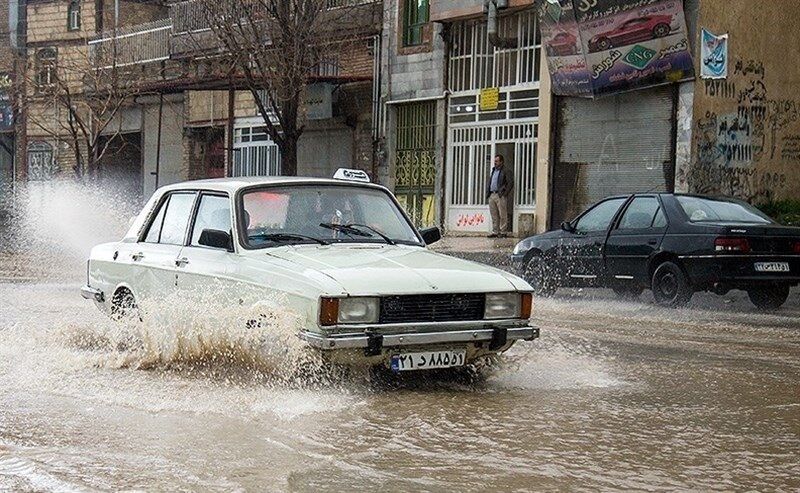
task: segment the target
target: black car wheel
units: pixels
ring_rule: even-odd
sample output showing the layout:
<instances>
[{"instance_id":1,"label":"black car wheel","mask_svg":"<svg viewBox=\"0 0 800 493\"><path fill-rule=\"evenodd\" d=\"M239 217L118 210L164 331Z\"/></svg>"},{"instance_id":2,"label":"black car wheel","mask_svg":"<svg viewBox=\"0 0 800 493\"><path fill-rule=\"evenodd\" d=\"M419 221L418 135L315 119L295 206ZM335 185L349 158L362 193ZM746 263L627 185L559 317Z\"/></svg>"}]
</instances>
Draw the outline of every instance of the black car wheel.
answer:
<instances>
[{"instance_id":1,"label":"black car wheel","mask_svg":"<svg viewBox=\"0 0 800 493\"><path fill-rule=\"evenodd\" d=\"M788 299L790 292L790 286L786 285L779 285L760 288L756 288L748 290L748 295L752 303L758 308L762 310L774 310L780 308Z\"/></svg>"},{"instance_id":2,"label":"black car wheel","mask_svg":"<svg viewBox=\"0 0 800 493\"><path fill-rule=\"evenodd\" d=\"M616 286L612 288L616 295L621 299L631 301L638 299L642 293L643 293L644 289L638 286Z\"/></svg>"},{"instance_id":3,"label":"black car wheel","mask_svg":"<svg viewBox=\"0 0 800 493\"><path fill-rule=\"evenodd\" d=\"M666 24L658 24L653 28L653 33L655 37L660 38L664 37L670 34L671 30L670 26Z\"/></svg>"},{"instance_id":4,"label":"black car wheel","mask_svg":"<svg viewBox=\"0 0 800 493\"><path fill-rule=\"evenodd\" d=\"M597 41L597 45L598 51L604 51L608 50L613 47L610 41L610 40L606 38L603 38Z\"/></svg>"},{"instance_id":5,"label":"black car wheel","mask_svg":"<svg viewBox=\"0 0 800 493\"><path fill-rule=\"evenodd\" d=\"M683 306L687 304L693 296L694 292L689 282L687 277L681 268L673 262L664 262L657 267L653 275L652 282L652 289L656 302L662 306L674 308Z\"/></svg>"},{"instance_id":6,"label":"black car wheel","mask_svg":"<svg viewBox=\"0 0 800 493\"><path fill-rule=\"evenodd\" d=\"M114 294L111 305L111 318L116 321L123 321L135 319L142 320L133 294L128 289L121 289Z\"/></svg>"},{"instance_id":7,"label":"black car wheel","mask_svg":"<svg viewBox=\"0 0 800 493\"><path fill-rule=\"evenodd\" d=\"M526 263L523 276L528 283L532 286L536 295L546 297L552 296L558 288L558 284L547 266L546 260L542 256L537 254L532 256Z\"/></svg>"}]
</instances>

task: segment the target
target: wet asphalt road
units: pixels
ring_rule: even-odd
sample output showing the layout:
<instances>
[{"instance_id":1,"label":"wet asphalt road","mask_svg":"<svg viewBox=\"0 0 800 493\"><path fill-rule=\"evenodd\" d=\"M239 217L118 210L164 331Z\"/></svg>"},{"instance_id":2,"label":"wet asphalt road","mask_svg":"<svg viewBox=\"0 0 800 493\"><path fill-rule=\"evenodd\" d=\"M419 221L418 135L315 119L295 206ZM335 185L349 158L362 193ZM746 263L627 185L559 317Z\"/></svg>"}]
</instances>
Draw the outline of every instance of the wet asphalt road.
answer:
<instances>
[{"instance_id":1,"label":"wet asphalt road","mask_svg":"<svg viewBox=\"0 0 800 493\"><path fill-rule=\"evenodd\" d=\"M719 298L701 294L687 310L663 310L643 302L619 302L604 292L565 291L553 300L537 300L533 322L543 329L540 341L516 345L482 381L470 384L445 378L408 380L396 388L380 387L353 376L329 383L278 378L280 362L254 366L224 357L231 341L208 335L202 356L190 360L164 357L144 370L107 321L77 295L78 282L0 284L0 490L21 491L205 490L220 491L375 491L380 489L438 491L755 490L797 491L800 487L800 296L794 291L791 306L773 314L755 313L741 293ZM151 340L155 348L176 343L167 336Z\"/></svg>"}]
</instances>

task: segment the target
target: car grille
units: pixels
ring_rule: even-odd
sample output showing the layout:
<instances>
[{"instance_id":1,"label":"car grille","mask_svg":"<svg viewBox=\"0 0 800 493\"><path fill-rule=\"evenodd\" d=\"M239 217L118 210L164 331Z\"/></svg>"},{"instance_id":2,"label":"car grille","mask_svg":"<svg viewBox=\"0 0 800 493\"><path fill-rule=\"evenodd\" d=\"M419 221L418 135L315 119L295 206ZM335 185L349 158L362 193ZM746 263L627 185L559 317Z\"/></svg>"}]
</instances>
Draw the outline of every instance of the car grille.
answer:
<instances>
[{"instance_id":1,"label":"car grille","mask_svg":"<svg viewBox=\"0 0 800 493\"><path fill-rule=\"evenodd\" d=\"M384 324L418 322L440 322L481 320L484 318L485 300L485 294L447 294L443 295L421 295L389 296L381 299L380 323Z\"/></svg>"}]
</instances>

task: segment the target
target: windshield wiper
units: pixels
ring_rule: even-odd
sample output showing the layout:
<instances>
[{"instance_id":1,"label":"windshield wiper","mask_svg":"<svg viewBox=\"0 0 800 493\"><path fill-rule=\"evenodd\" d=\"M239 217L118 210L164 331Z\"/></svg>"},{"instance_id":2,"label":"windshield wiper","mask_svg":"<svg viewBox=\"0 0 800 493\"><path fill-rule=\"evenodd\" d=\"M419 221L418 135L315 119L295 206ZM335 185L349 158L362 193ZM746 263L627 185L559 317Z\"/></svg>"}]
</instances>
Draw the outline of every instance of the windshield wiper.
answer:
<instances>
[{"instance_id":1,"label":"windshield wiper","mask_svg":"<svg viewBox=\"0 0 800 493\"><path fill-rule=\"evenodd\" d=\"M395 245L395 242L390 238L374 228L366 225L358 224L350 224L346 225L342 224L325 223L321 223L320 226L321 227L341 232L350 236L358 236L372 238L373 234L361 230L360 228L365 228L372 231L384 240L388 245Z\"/></svg>"},{"instance_id":2,"label":"windshield wiper","mask_svg":"<svg viewBox=\"0 0 800 493\"><path fill-rule=\"evenodd\" d=\"M321 239L305 235L292 233L274 233L270 234L263 234L249 235L248 238L253 239L278 242L290 242L300 240L306 240L315 242L322 245L329 245L329 242Z\"/></svg>"},{"instance_id":3,"label":"windshield wiper","mask_svg":"<svg viewBox=\"0 0 800 493\"><path fill-rule=\"evenodd\" d=\"M348 227L354 228L365 228L373 232L386 241L390 245L395 245L396 243L395 241L375 228L364 224L359 224L353 223L355 224L349 224Z\"/></svg>"}]
</instances>

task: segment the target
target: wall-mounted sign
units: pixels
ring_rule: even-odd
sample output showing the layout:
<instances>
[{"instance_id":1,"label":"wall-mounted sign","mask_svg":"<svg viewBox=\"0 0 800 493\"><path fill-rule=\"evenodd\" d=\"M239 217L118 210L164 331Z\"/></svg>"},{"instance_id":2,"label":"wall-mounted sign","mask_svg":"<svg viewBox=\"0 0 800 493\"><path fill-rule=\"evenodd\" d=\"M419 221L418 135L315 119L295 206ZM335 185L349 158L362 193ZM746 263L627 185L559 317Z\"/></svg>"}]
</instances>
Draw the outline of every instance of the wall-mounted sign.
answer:
<instances>
[{"instance_id":1,"label":"wall-mounted sign","mask_svg":"<svg viewBox=\"0 0 800 493\"><path fill-rule=\"evenodd\" d=\"M480 94L480 111L494 111L498 109L499 105L499 98L500 92L498 87L494 87L492 88L487 88L481 89Z\"/></svg>"},{"instance_id":2,"label":"wall-mounted sign","mask_svg":"<svg viewBox=\"0 0 800 493\"><path fill-rule=\"evenodd\" d=\"M14 124L14 118L13 103L11 95L13 82L12 75L7 73L0 73L0 132L4 132L13 130Z\"/></svg>"},{"instance_id":3,"label":"wall-mounted sign","mask_svg":"<svg viewBox=\"0 0 800 493\"><path fill-rule=\"evenodd\" d=\"M693 79L695 74L682 0L545 0L539 7L542 34L554 93L558 95L593 97L663 84Z\"/></svg>"},{"instance_id":4,"label":"wall-mounted sign","mask_svg":"<svg viewBox=\"0 0 800 493\"><path fill-rule=\"evenodd\" d=\"M728 34L718 36L713 34L705 29L702 29L701 42L701 78L708 79L723 79L728 77Z\"/></svg>"},{"instance_id":5,"label":"wall-mounted sign","mask_svg":"<svg viewBox=\"0 0 800 493\"><path fill-rule=\"evenodd\" d=\"M303 101L306 115L309 120L322 120L332 118L333 114L333 85L326 83L317 83L306 86L305 96Z\"/></svg>"}]
</instances>

